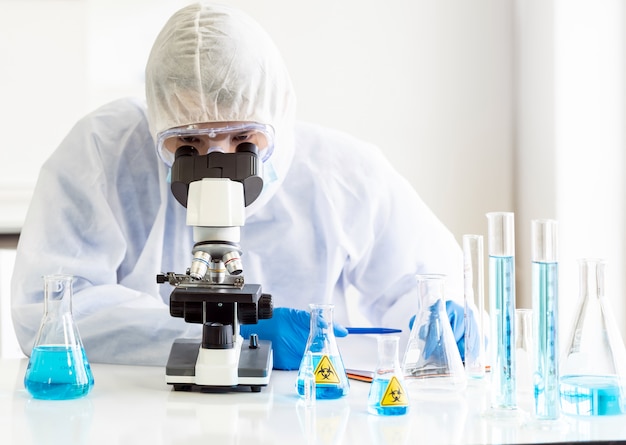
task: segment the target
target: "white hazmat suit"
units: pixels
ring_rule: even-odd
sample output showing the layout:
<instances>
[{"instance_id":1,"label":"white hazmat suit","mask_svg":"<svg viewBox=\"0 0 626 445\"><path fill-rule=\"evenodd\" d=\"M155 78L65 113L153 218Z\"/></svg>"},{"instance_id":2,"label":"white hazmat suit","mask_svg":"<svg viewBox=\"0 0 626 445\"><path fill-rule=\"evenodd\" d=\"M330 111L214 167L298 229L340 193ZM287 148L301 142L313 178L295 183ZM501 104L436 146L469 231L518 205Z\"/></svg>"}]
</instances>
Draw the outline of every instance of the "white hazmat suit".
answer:
<instances>
[{"instance_id":1,"label":"white hazmat suit","mask_svg":"<svg viewBox=\"0 0 626 445\"><path fill-rule=\"evenodd\" d=\"M143 102L125 98L104 106L80 120L42 168L19 243L12 283L12 313L17 336L23 351L29 355L43 312L43 274L62 273L75 275L73 311L89 360L95 362L164 365L174 338L200 336L200 326L169 316L169 284L157 284L155 277L159 272L183 272L191 265L192 231L185 223L186 209L175 200L167 183L168 167L157 155L154 143L159 133L170 128L205 122L257 122L271 125L275 132L274 151L270 159L275 179L247 211L246 225L241 229L245 282L258 283L273 297L274 305L308 310L309 302L334 302L336 322L349 325L346 297L359 298L360 308L372 324L408 330L409 319L417 310L413 276L417 273L446 273L448 297L462 299L462 253L455 239L375 147L343 133L295 121L295 99L287 71L274 45L257 24L237 10L217 5L191 5L174 14L156 40L146 70L147 109Z\"/></svg>"}]
</instances>

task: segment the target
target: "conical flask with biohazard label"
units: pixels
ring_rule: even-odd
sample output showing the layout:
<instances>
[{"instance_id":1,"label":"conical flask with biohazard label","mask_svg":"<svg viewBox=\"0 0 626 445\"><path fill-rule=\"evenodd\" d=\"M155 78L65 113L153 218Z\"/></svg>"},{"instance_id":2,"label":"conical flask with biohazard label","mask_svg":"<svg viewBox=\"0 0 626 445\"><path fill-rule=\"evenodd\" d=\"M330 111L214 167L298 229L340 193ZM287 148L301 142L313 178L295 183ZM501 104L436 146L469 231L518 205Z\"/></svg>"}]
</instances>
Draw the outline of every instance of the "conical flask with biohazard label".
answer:
<instances>
[{"instance_id":1,"label":"conical flask with biohazard label","mask_svg":"<svg viewBox=\"0 0 626 445\"><path fill-rule=\"evenodd\" d=\"M608 297L605 293L605 261L598 259L583 259L579 261L580 295L577 311L564 354L560 362L560 404L562 413L577 416L601 416L626 414L626 351Z\"/></svg>"},{"instance_id":2,"label":"conical flask with biohazard label","mask_svg":"<svg viewBox=\"0 0 626 445\"><path fill-rule=\"evenodd\" d=\"M370 389L368 399L368 413L383 416L392 416L403 415L407 413L409 408L409 404L408 395L404 388L404 381L399 361L398 354L399 337L395 336L378 336L378 363Z\"/></svg>"},{"instance_id":3,"label":"conical flask with biohazard label","mask_svg":"<svg viewBox=\"0 0 626 445\"><path fill-rule=\"evenodd\" d=\"M306 397L306 389L309 384L307 374L310 374L310 368L312 365L315 387L315 393L316 399L336 399L347 395L349 391L349 384L347 376L334 333L333 318L334 304L310 304L310 331L304 356L299 369L297 381L297 393L302 397Z\"/></svg>"},{"instance_id":4,"label":"conical flask with biohazard label","mask_svg":"<svg viewBox=\"0 0 626 445\"><path fill-rule=\"evenodd\" d=\"M416 275L418 303L417 312L411 330L402 365L405 384L411 395L429 392L451 391L457 392L466 388L467 380L463 364L447 314L444 298L444 288L445 276L434 274Z\"/></svg>"}]
</instances>

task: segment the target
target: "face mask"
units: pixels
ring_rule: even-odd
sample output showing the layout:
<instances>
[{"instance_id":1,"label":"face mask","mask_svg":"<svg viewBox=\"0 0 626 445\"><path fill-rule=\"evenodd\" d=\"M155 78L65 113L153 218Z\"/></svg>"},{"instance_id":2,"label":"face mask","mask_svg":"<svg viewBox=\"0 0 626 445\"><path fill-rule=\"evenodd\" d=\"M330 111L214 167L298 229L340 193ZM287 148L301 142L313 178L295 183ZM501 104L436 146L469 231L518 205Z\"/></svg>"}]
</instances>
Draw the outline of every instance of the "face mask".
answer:
<instances>
[{"instance_id":1,"label":"face mask","mask_svg":"<svg viewBox=\"0 0 626 445\"><path fill-rule=\"evenodd\" d=\"M262 193L268 189L270 185L277 181L278 177L270 158L263 163L262 179L263 177L263 189Z\"/></svg>"}]
</instances>

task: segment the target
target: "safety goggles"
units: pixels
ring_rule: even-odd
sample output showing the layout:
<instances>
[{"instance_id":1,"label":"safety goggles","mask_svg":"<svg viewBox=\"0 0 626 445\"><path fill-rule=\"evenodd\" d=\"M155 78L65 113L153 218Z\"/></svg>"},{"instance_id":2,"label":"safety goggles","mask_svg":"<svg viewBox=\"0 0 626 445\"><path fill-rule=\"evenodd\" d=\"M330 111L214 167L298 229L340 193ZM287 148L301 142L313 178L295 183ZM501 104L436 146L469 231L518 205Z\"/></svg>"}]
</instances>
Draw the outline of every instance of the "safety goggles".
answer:
<instances>
[{"instance_id":1,"label":"safety goggles","mask_svg":"<svg viewBox=\"0 0 626 445\"><path fill-rule=\"evenodd\" d=\"M169 166L173 165L176 150L182 146L193 146L201 156L216 151L228 153L235 152L238 145L245 142L250 142L257 146L260 159L265 162L273 152L274 144L274 132L272 126L255 123L237 123L223 126L207 126L193 125L169 129L158 134L157 141L157 151L162 160Z\"/></svg>"}]
</instances>

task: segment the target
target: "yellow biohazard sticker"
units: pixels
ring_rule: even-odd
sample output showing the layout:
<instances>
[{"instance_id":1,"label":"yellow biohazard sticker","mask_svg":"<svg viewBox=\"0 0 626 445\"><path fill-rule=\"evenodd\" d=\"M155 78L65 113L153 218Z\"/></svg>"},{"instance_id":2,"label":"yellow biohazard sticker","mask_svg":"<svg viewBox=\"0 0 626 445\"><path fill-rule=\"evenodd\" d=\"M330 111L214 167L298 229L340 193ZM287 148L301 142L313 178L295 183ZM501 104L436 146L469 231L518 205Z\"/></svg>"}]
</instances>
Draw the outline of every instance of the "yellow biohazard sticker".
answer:
<instances>
[{"instance_id":1,"label":"yellow biohazard sticker","mask_svg":"<svg viewBox=\"0 0 626 445\"><path fill-rule=\"evenodd\" d=\"M403 388L398 379L394 375L390 380L385 391L380 403L382 407L383 406L408 406L408 400Z\"/></svg>"},{"instance_id":2,"label":"yellow biohazard sticker","mask_svg":"<svg viewBox=\"0 0 626 445\"><path fill-rule=\"evenodd\" d=\"M316 384L339 384L340 382L339 376L337 374L333 365L328 356L324 355L319 362L314 372Z\"/></svg>"}]
</instances>

